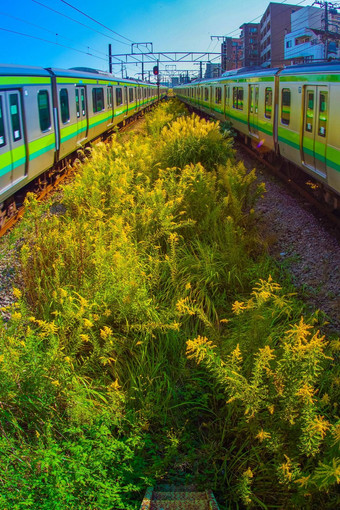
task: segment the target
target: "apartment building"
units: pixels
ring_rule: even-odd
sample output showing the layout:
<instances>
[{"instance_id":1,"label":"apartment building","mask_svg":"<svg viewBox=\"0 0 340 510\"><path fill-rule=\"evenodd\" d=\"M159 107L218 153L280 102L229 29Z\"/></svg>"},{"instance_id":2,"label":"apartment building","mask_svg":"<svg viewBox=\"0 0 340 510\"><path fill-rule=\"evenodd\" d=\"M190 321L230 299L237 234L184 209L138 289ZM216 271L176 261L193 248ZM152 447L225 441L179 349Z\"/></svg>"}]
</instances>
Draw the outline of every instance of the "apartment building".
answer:
<instances>
[{"instance_id":1,"label":"apartment building","mask_svg":"<svg viewBox=\"0 0 340 510\"><path fill-rule=\"evenodd\" d=\"M287 65L340 58L340 17L336 10L329 10L327 24L327 34L325 23L325 13L324 9L308 6L291 14L291 32L285 35L285 61Z\"/></svg>"},{"instance_id":2,"label":"apartment building","mask_svg":"<svg viewBox=\"0 0 340 510\"><path fill-rule=\"evenodd\" d=\"M221 58L222 72L229 70L236 69L242 67L242 42L240 38L236 38L226 37L224 41L221 46Z\"/></svg>"},{"instance_id":3,"label":"apartment building","mask_svg":"<svg viewBox=\"0 0 340 510\"><path fill-rule=\"evenodd\" d=\"M276 67L284 64L285 57L284 52L284 43L285 35L291 31L291 14L301 9L302 7L296 5L276 3L271 2L268 6L260 21L260 64L264 67Z\"/></svg>"},{"instance_id":4,"label":"apartment building","mask_svg":"<svg viewBox=\"0 0 340 510\"><path fill-rule=\"evenodd\" d=\"M240 37L242 50L241 67L249 67L256 66L260 65L260 23L245 23L240 26L241 32Z\"/></svg>"}]
</instances>

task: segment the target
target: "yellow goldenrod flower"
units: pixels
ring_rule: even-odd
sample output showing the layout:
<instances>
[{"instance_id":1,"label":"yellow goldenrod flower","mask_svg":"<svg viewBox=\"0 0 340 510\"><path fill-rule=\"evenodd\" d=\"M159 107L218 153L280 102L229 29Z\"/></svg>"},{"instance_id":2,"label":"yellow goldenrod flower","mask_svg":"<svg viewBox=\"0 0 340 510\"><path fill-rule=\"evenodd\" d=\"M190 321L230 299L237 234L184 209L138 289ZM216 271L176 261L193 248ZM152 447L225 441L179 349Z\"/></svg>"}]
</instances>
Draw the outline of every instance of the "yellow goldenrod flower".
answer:
<instances>
[{"instance_id":1,"label":"yellow goldenrod flower","mask_svg":"<svg viewBox=\"0 0 340 510\"><path fill-rule=\"evenodd\" d=\"M306 383L296 392L296 396L298 396L302 397L303 400L305 400L310 403L313 403L314 401L313 397L315 393L315 391L313 387L307 383Z\"/></svg>"},{"instance_id":2,"label":"yellow goldenrod flower","mask_svg":"<svg viewBox=\"0 0 340 510\"><path fill-rule=\"evenodd\" d=\"M324 417L319 415L319 416L315 417L314 421L311 422L308 427L308 431L311 433L315 433L321 436L322 440L324 438L327 432L330 428L330 424L326 419L325 421Z\"/></svg>"},{"instance_id":3,"label":"yellow goldenrod flower","mask_svg":"<svg viewBox=\"0 0 340 510\"><path fill-rule=\"evenodd\" d=\"M271 434L267 432L266 432L262 429L261 429L256 436L256 439L260 439L258 440L262 443L265 439L269 439L271 436Z\"/></svg>"},{"instance_id":4,"label":"yellow goldenrod flower","mask_svg":"<svg viewBox=\"0 0 340 510\"><path fill-rule=\"evenodd\" d=\"M246 309L248 307L246 307L244 302L241 302L235 301L233 305L232 306L232 310L235 315L239 315L242 311Z\"/></svg>"},{"instance_id":5,"label":"yellow goldenrod flower","mask_svg":"<svg viewBox=\"0 0 340 510\"><path fill-rule=\"evenodd\" d=\"M103 329L100 330L100 334L101 338L106 339L113 334L112 329L110 327L106 326L104 326Z\"/></svg>"},{"instance_id":6,"label":"yellow goldenrod flower","mask_svg":"<svg viewBox=\"0 0 340 510\"><path fill-rule=\"evenodd\" d=\"M119 387L120 389L121 387L118 382L118 379L117 379L109 386L112 388L116 391L118 391Z\"/></svg>"},{"instance_id":7,"label":"yellow goldenrod flower","mask_svg":"<svg viewBox=\"0 0 340 510\"><path fill-rule=\"evenodd\" d=\"M17 299L21 298L22 294L22 293L19 289L14 287L13 290L13 294Z\"/></svg>"},{"instance_id":8,"label":"yellow goldenrod flower","mask_svg":"<svg viewBox=\"0 0 340 510\"><path fill-rule=\"evenodd\" d=\"M89 320L86 318L84 318L84 326L87 328L91 328L93 327L93 323Z\"/></svg>"},{"instance_id":9,"label":"yellow goldenrod flower","mask_svg":"<svg viewBox=\"0 0 340 510\"><path fill-rule=\"evenodd\" d=\"M248 466L248 469L242 474L245 476L249 478L253 478L254 475L251 469Z\"/></svg>"}]
</instances>

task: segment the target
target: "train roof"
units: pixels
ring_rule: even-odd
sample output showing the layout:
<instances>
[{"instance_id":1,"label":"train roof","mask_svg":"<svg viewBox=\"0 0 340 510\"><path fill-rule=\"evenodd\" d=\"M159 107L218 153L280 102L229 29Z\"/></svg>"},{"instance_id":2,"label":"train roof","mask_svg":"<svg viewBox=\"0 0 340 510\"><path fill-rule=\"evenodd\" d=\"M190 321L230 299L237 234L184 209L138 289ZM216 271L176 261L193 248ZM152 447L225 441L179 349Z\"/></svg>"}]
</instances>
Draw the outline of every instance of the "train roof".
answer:
<instances>
[{"instance_id":1,"label":"train roof","mask_svg":"<svg viewBox=\"0 0 340 510\"><path fill-rule=\"evenodd\" d=\"M296 65L288 66L281 70L280 76L288 75L309 74L321 74L340 73L340 60L335 62L315 63Z\"/></svg>"},{"instance_id":2,"label":"train roof","mask_svg":"<svg viewBox=\"0 0 340 510\"><path fill-rule=\"evenodd\" d=\"M0 76L36 76L51 77L51 75L62 77L85 79L93 79L119 82L120 83L133 84L137 83L142 85L155 86L155 84L150 84L140 80L136 80L121 78L115 76L109 73L89 69L84 71L76 69L70 69L46 68L31 66L20 66L12 64L0 64Z\"/></svg>"},{"instance_id":3,"label":"train roof","mask_svg":"<svg viewBox=\"0 0 340 510\"><path fill-rule=\"evenodd\" d=\"M21 66L10 64L0 64L0 75L7 76L45 76L50 77L50 73L45 69L41 67L25 66Z\"/></svg>"}]
</instances>

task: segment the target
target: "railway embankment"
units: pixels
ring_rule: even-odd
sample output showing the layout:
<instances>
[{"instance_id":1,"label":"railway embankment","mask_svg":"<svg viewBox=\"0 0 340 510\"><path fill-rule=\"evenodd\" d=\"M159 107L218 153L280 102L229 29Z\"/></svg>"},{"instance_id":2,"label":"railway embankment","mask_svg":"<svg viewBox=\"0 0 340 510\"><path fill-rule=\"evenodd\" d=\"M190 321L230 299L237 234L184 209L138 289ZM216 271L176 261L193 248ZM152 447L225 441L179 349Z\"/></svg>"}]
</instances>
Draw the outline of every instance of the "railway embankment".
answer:
<instances>
[{"instance_id":1,"label":"railway embankment","mask_svg":"<svg viewBox=\"0 0 340 510\"><path fill-rule=\"evenodd\" d=\"M0 466L0 507L27 508L55 509L138 509L146 487L163 482L213 490L222 509L239 506L273 508L336 508L339 477L339 340L334 333L321 334L326 317L308 309L279 263L268 254L268 242L258 224L265 185L237 159L229 133L221 133L217 124L187 115L182 105L166 103L149 115L144 131L112 140L111 145L99 144L78 169L73 183L63 186L60 208L28 198L28 215L3 242L12 247L13 272L8 252L1 251L2 267L8 268L4 286L15 284L0 327L0 421L1 433Z\"/></svg>"}]
</instances>

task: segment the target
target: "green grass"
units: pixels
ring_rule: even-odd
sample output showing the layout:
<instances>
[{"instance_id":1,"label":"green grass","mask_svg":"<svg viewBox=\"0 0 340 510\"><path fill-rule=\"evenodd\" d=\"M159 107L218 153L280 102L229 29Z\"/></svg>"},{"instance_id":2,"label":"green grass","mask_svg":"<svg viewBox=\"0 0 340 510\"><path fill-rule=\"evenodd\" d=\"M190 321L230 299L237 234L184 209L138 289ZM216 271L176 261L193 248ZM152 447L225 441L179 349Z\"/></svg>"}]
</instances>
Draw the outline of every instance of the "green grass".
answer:
<instances>
[{"instance_id":1,"label":"green grass","mask_svg":"<svg viewBox=\"0 0 340 510\"><path fill-rule=\"evenodd\" d=\"M186 116L183 107L174 101L160 106L147 117L145 133L132 134L123 144L118 134L109 146L100 143L79 168L74 183L63 188L64 215L50 215L47 204L42 205L29 197L29 212L16 235L24 237L21 255L24 286L11 310L12 320L1 325L0 352L1 449L0 454L0 508L138 509L145 488L155 482L192 483L215 490L222 508L301 508L306 501L310 508L336 506L336 492L339 431L336 403L339 397L338 342L315 344L298 360L285 354L286 332L299 322L304 310L275 262L268 257L257 232L254 205L265 191L256 181L256 175L235 162L231 139L220 133L218 124ZM302 391L302 384L309 384L315 392L312 404ZM286 372L291 376L282 397L277 394ZM318 316L304 318L314 335ZM258 434L262 430L271 434L271 441ZM268 348L272 349L276 357L267 361ZM275 287L268 276L281 283L283 288ZM284 420L293 415L293 424ZM262 278L261 290L255 284Z\"/></svg>"}]
</instances>

